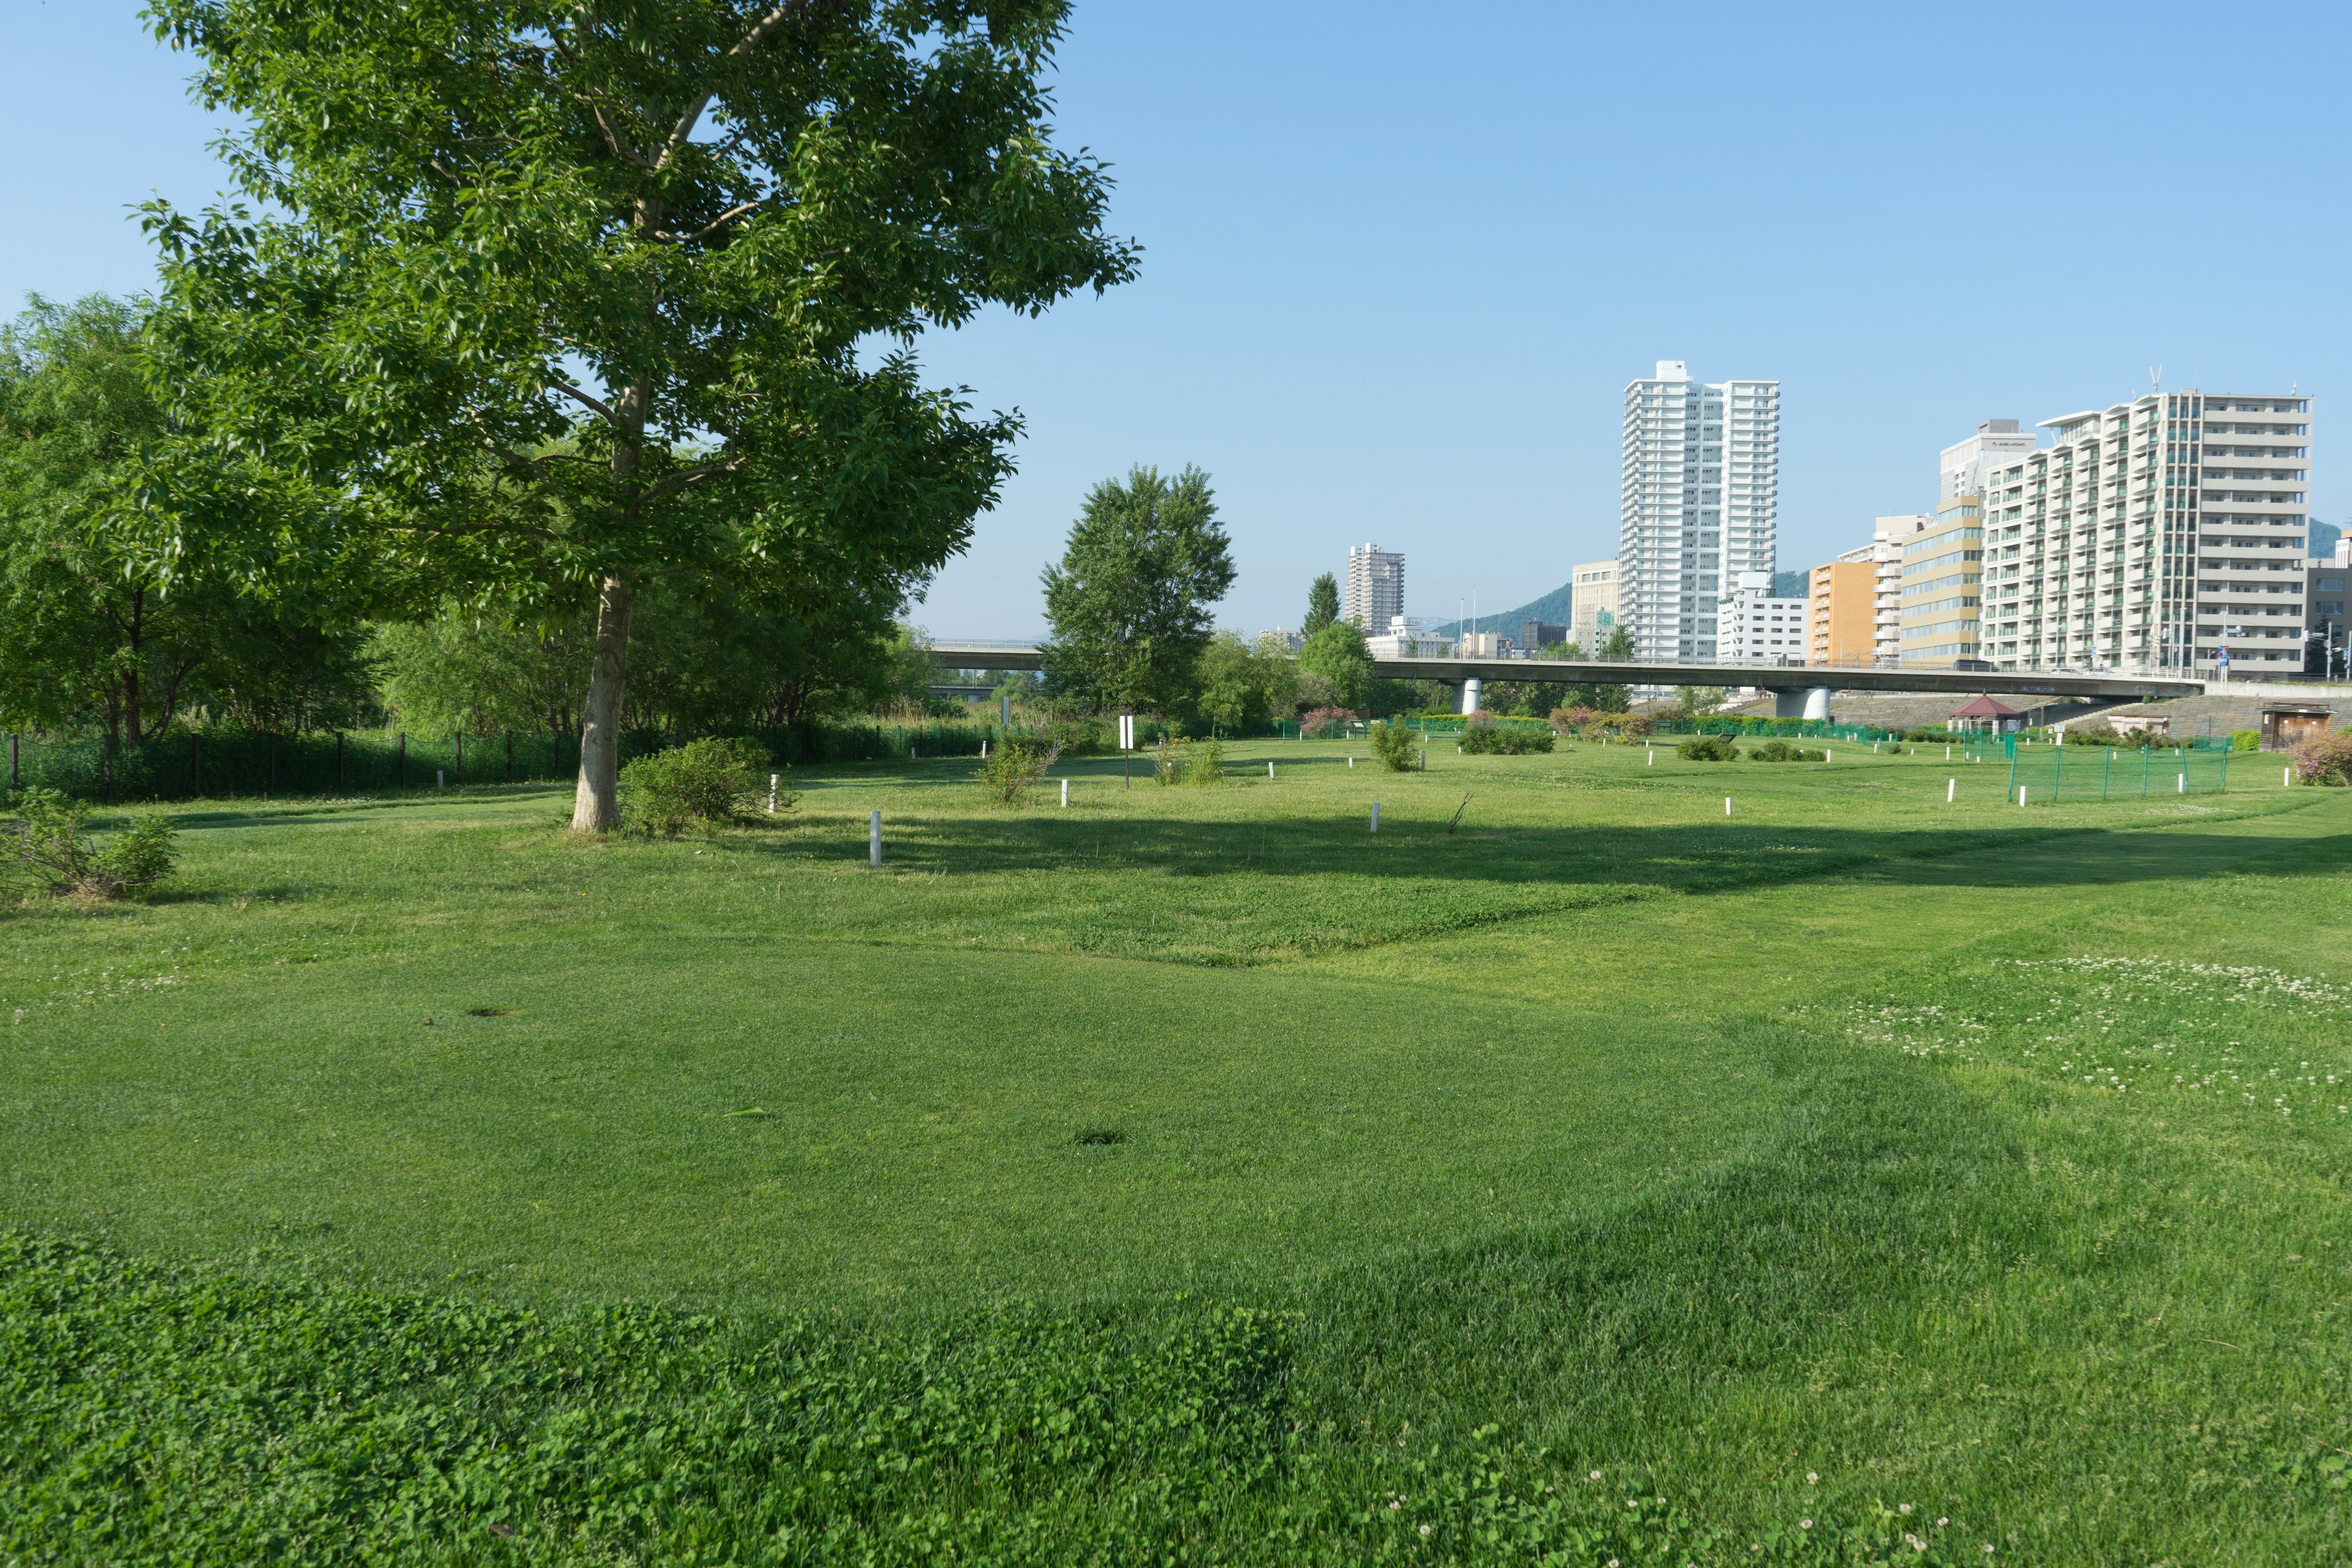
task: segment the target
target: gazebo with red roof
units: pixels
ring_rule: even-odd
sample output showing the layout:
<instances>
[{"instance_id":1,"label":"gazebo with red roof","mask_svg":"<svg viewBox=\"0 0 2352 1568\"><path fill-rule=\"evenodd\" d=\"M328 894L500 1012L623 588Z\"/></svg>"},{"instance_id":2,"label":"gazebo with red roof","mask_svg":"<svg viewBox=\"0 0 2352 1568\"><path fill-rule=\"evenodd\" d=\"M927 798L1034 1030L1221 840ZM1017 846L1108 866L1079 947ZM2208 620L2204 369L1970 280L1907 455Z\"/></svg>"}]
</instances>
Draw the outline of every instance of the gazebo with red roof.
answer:
<instances>
[{"instance_id":1,"label":"gazebo with red roof","mask_svg":"<svg viewBox=\"0 0 2352 1568\"><path fill-rule=\"evenodd\" d=\"M2014 721L2023 716L2021 710L2010 707L1986 695L1981 695L1952 710L1948 719L1959 722L1963 729L1989 729L1997 732L2014 730L2018 727Z\"/></svg>"}]
</instances>

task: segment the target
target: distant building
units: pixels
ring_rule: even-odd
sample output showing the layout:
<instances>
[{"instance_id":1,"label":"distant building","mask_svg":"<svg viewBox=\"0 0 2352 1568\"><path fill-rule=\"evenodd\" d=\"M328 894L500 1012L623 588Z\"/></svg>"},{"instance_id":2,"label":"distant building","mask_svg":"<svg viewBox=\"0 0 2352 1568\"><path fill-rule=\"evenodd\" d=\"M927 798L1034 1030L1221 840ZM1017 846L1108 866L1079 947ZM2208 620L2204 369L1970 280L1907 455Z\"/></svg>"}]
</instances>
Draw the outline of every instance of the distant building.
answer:
<instances>
[{"instance_id":1,"label":"distant building","mask_svg":"<svg viewBox=\"0 0 2352 1568\"><path fill-rule=\"evenodd\" d=\"M1749 665L1793 665L1805 663L1807 600L1801 597L1775 597L1771 594L1772 574L1761 571L1739 574L1734 592L1719 598L1715 633L1716 663Z\"/></svg>"},{"instance_id":2,"label":"distant building","mask_svg":"<svg viewBox=\"0 0 2352 1568\"><path fill-rule=\"evenodd\" d=\"M2305 562L2306 624L2306 672L2339 676L2352 675L2352 619L2347 619L2347 606L2352 600L2347 585L2352 584L2352 539L2338 537L2326 555L2308 558Z\"/></svg>"},{"instance_id":3,"label":"distant building","mask_svg":"<svg viewBox=\"0 0 2352 1568\"><path fill-rule=\"evenodd\" d=\"M2302 394L2207 395L2190 387L2042 421L2054 445L2010 454L1982 479L1985 564L1982 656L2001 669L2110 668L2215 670L2257 676L2304 668L2307 614L2283 579L2307 555L2311 399ZM1912 597L1906 562L1906 626Z\"/></svg>"},{"instance_id":4,"label":"distant building","mask_svg":"<svg viewBox=\"0 0 2352 1568\"><path fill-rule=\"evenodd\" d=\"M1773 572L1776 544L1779 386L1772 381L1695 382L1681 361L1661 361L1654 378L1629 383L1624 392L1620 553L1618 558L1619 618L1633 630L1637 658L1646 660L1713 659L1717 603L1747 572Z\"/></svg>"},{"instance_id":5,"label":"distant building","mask_svg":"<svg viewBox=\"0 0 2352 1568\"><path fill-rule=\"evenodd\" d=\"M1398 614L1391 616L1382 632L1366 638L1372 658L1381 659L1447 657L1454 651L1447 640L1426 635L1422 619Z\"/></svg>"},{"instance_id":6,"label":"distant building","mask_svg":"<svg viewBox=\"0 0 2352 1568\"><path fill-rule=\"evenodd\" d=\"M1948 669L1981 659L1980 610L1985 541L1984 508L1980 497L1968 493L1940 501L1935 521L1903 542L1901 663Z\"/></svg>"},{"instance_id":7,"label":"distant building","mask_svg":"<svg viewBox=\"0 0 2352 1568\"><path fill-rule=\"evenodd\" d=\"M1873 646L1872 663L1891 666L1900 663L1901 645L1903 547L1906 540L1929 527L1934 519L1927 515L1908 514L1876 518L1871 545L1840 557L1841 561L1867 560L1874 567Z\"/></svg>"},{"instance_id":8,"label":"distant building","mask_svg":"<svg viewBox=\"0 0 2352 1568\"><path fill-rule=\"evenodd\" d=\"M1513 657L1515 650L1511 637L1490 632L1468 632L1461 634L1456 642L1454 651L1456 657L1469 658L1501 658Z\"/></svg>"},{"instance_id":9,"label":"distant building","mask_svg":"<svg viewBox=\"0 0 2352 1568\"><path fill-rule=\"evenodd\" d=\"M1876 662L1874 616L1875 599L1875 567L1870 561L1850 559L1850 555L1812 568L1808 599L1806 664L1821 666L1862 667Z\"/></svg>"},{"instance_id":10,"label":"distant building","mask_svg":"<svg viewBox=\"0 0 2352 1568\"><path fill-rule=\"evenodd\" d=\"M1517 646L1532 653L1564 643L1569 639L1569 628L1567 625L1548 623L1532 619L1523 623Z\"/></svg>"},{"instance_id":11,"label":"distant building","mask_svg":"<svg viewBox=\"0 0 2352 1568\"><path fill-rule=\"evenodd\" d=\"M1300 633L1279 627L1259 632L1255 645L1261 647L1270 646L1291 654L1296 654L1303 650L1305 637Z\"/></svg>"},{"instance_id":12,"label":"distant building","mask_svg":"<svg viewBox=\"0 0 2352 1568\"><path fill-rule=\"evenodd\" d=\"M2015 454L2032 452L2037 445L2034 434L2021 431L2017 418L1980 421L1975 435L1942 450L1937 500L1939 503L1964 495L1983 495L1992 474L2015 459Z\"/></svg>"},{"instance_id":13,"label":"distant building","mask_svg":"<svg viewBox=\"0 0 2352 1568\"><path fill-rule=\"evenodd\" d=\"M1596 657L1618 621L1617 563L1613 560L1579 564L1571 572L1570 636L1588 658Z\"/></svg>"},{"instance_id":14,"label":"distant building","mask_svg":"<svg viewBox=\"0 0 2352 1568\"><path fill-rule=\"evenodd\" d=\"M1381 634L1403 611L1404 554L1384 552L1375 542L1350 548L1343 602L1343 616L1370 636Z\"/></svg>"}]
</instances>

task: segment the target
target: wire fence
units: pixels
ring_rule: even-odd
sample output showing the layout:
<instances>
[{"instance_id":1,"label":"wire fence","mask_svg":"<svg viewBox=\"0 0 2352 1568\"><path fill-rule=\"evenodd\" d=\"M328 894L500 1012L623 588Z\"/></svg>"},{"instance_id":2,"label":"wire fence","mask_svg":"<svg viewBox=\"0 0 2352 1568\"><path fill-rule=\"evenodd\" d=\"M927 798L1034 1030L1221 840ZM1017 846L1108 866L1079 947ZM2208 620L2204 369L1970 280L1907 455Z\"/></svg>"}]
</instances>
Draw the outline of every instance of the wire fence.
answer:
<instances>
[{"instance_id":1,"label":"wire fence","mask_svg":"<svg viewBox=\"0 0 2352 1568\"><path fill-rule=\"evenodd\" d=\"M2024 805L2119 797L2217 794L2228 789L2232 752L2225 746L2112 748L2082 745L2017 743L2014 737L1996 758L2006 769L2006 800Z\"/></svg>"}]
</instances>

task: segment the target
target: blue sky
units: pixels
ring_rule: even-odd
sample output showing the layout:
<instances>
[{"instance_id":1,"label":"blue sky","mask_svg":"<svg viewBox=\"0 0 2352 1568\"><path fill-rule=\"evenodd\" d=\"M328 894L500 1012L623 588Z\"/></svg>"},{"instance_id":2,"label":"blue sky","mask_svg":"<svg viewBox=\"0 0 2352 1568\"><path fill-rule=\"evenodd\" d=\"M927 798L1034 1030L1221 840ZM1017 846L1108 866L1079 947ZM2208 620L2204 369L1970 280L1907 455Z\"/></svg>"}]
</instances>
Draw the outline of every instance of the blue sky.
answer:
<instances>
[{"instance_id":1,"label":"blue sky","mask_svg":"<svg viewBox=\"0 0 2352 1568\"><path fill-rule=\"evenodd\" d=\"M1222 618L1242 631L1297 622L1308 580L1367 540L1408 552L1409 606L1441 619L1475 591L1487 610L1517 605L1616 548L1620 394L1661 358L1685 358L1701 377L1771 376L1783 382L1780 564L1804 567L1865 537L1870 518L1930 505L1937 450L1989 416L2037 420L2131 395L2161 363L2167 384L2314 394L2313 512L2340 522L2329 398L2352 354L2346 300L2348 8L2286 4L2250 11L2147 3L2008 9L1974 5L1409 5L1372 0L1081 0L1057 80L1062 135L1117 164L1116 226L1147 248L1139 281L1033 321L994 317L923 345L932 374L1026 417L1019 475L915 615L937 636L1024 636L1043 628L1037 585L1089 483L1141 462L1212 473L1242 570ZM15 220L0 227L0 300L143 288L152 264L128 209L152 192L200 205L219 184L205 120L184 97L187 63L152 44L128 3L0 0L0 132L16 148Z\"/></svg>"}]
</instances>

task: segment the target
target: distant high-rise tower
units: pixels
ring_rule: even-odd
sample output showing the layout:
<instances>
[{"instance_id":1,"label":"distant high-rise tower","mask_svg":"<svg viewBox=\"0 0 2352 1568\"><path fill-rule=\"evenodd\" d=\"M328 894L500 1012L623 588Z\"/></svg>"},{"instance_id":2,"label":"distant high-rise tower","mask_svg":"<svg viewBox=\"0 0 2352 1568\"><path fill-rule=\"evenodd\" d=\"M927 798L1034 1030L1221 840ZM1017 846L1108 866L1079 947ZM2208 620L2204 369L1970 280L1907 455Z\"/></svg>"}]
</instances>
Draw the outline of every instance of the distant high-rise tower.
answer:
<instances>
[{"instance_id":1,"label":"distant high-rise tower","mask_svg":"<svg viewBox=\"0 0 2352 1568\"><path fill-rule=\"evenodd\" d=\"M1404 554L1384 552L1375 542L1350 548L1343 605L1343 616L1370 636L1388 633L1391 617L1403 615Z\"/></svg>"},{"instance_id":2,"label":"distant high-rise tower","mask_svg":"<svg viewBox=\"0 0 2352 1568\"><path fill-rule=\"evenodd\" d=\"M1771 574L1776 568L1778 382L1694 383L1683 361L1658 362L1654 378L1632 382L1625 391L1618 619L1632 629L1637 658L1646 661L1715 659L1718 602L1745 572Z\"/></svg>"}]
</instances>

